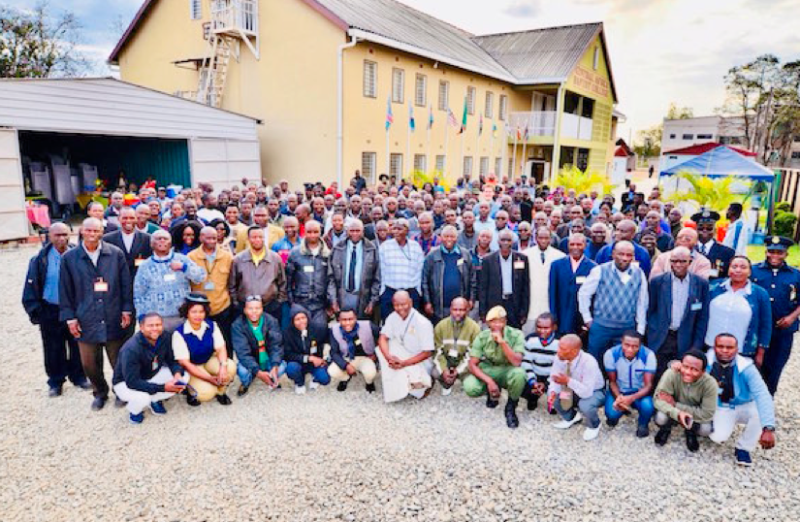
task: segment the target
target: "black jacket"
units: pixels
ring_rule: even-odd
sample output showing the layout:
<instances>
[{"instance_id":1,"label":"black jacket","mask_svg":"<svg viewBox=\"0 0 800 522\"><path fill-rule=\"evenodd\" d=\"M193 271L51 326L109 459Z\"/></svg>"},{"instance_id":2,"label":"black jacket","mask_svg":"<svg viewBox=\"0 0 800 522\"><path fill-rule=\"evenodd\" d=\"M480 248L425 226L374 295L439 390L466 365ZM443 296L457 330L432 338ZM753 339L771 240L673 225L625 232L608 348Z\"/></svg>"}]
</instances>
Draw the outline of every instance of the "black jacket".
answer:
<instances>
[{"instance_id":1,"label":"black jacket","mask_svg":"<svg viewBox=\"0 0 800 522\"><path fill-rule=\"evenodd\" d=\"M171 341L171 334L164 332L158 337L155 347L151 345L141 332L136 332L122 347L117 360L112 381L113 385L124 381L129 389L152 394L165 391L163 384L155 384L146 382L155 376L165 365L172 374L183 373L183 369L174 358Z\"/></svg>"},{"instance_id":2,"label":"black jacket","mask_svg":"<svg viewBox=\"0 0 800 522\"><path fill-rule=\"evenodd\" d=\"M481 317L485 317L486 313L495 306L502 305L503 288L500 261L500 252L496 251L483 259L482 268L480 272L480 281L478 285L478 298ZM529 270L529 264L526 255L512 250L512 278L513 300L515 311L520 315L518 319L522 324L526 320L530 301Z\"/></svg>"},{"instance_id":3,"label":"black jacket","mask_svg":"<svg viewBox=\"0 0 800 522\"><path fill-rule=\"evenodd\" d=\"M48 264L48 255L53 247L52 243L48 243L30 260L22 297L22 304L32 324L39 324L40 320L42 307L45 303L43 295ZM74 247L68 244L68 251Z\"/></svg>"},{"instance_id":4,"label":"black jacket","mask_svg":"<svg viewBox=\"0 0 800 522\"><path fill-rule=\"evenodd\" d=\"M677 334L678 354L680 358L690 349L703 349L709 316L709 285L706 280L692 273L688 273L689 283L688 298ZM668 272L655 277L649 284L649 303L647 319L647 346L652 350L657 353L664 343L667 337L672 317L672 305L673 301L672 288L672 272Z\"/></svg>"},{"instance_id":5,"label":"black jacket","mask_svg":"<svg viewBox=\"0 0 800 522\"><path fill-rule=\"evenodd\" d=\"M380 281L381 281L379 256L377 247L371 241L362 239L362 255L361 274L357 274L360 279L358 310L356 312L358 317L363 317L366 306L371 303L377 306L380 296ZM346 276L348 239L339 243L333 248L328 265L328 272L327 295L329 302L336 302L341 304L345 289L345 282Z\"/></svg>"},{"instance_id":6,"label":"black jacket","mask_svg":"<svg viewBox=\"0 0 800 522\"><path fill-rule=\"evenodd\" d=\"M125 255L132 281L134 279L137 272L136 259L145 260L152 255L152 251L150 242L151 238L149 234L136 230L130 253L126 250L121 230L118 230L102 236L104 241L118 247Z\"/></svg>"},{"instance_id":7,"label":"black jacket","mask_svg":"<svg viewBox=\"0 0 800 522\"><path fill-rule=\"evenodd\" d=\"M716 241L714 243L706 256L710 260L712 270L716 269L718 273L716 277L709 277L710 282L717 279L723 279L727 277L730 263L735 254L735 250Z\"/></svg>"},{"instance_id":8,"label":"black jacket","mask_svg":"<svg viewBox=\"0 0 800 522\"><path fill-rule=\"evenodd\" d=\"M320 241L320 251L318 255L312 255L306 244L305 240L302 240L299 245L293 248L290 253L285 267L287 286L287 296L290 304L299 304L313 312L317 312L327 306L327 294L328 268L330 252L324 242Z\"/></svg>"},{"instance_id":9,"label":"black jacket","mask_svg":"<svg viewBox=\"0 0 800 522\"><path fill-rule=\"evenodd\" d=\"M314 355L320 357L324 357L323 346L328 343L328 327L316 327L310 323L310 317L308 311L300 305L293 305L290 310L290 322L288 327L283 332L284 358L287 362L307 363L309 355ZM295 328L293 324L294 317L301 313L305 314L309 320L309 324L306 337L302 338L302 333Z\"/></svg>"},{"instance_id":10,"label":"black jacket","mask_svg":"<svg viewBox=\"0 0 800 522\"><path fill-rule=\"evenodd\" d=\"M434 248L425 258L421 283L422 289L422 299L424 303L432 303L434 310L434 316L439 319L448 315L449 303L445 304L443 287L445 264L442 253L441 246ZM467 249L459 247L460 255L456 269L459 273L461 283L459 296L472 301L473 272L472 267L472 256Z\"/></svg>"},{"instance_id":11,"label":"black jacket","mask_svg":"<svg viewBox=\"0 0 800 522\"><path fill-rule=\"evenodd\" d=\"M120 324L122 312L134 313L132 295L132 281L123 252L119 248L101 241L101 249L96 268L82 246L71 250L62 258L59 285L60 321L75 319L79 321L82 331L79 341L87 343L104 343L122 338L125 333ZM100 277L108 286L107 292L95 292L95 284Z\"/></svg>"},{"instance_id":12,"label":"black jacket","mask_svg":"<svg viewBox=\"0 0 800 522\"><path fill-rule=\"evenodd\" d=\"M240 364L244 367L254 376L260 371L258 360L258 342L250 327L248 318L242 313L233 323L231 333L233 348ZM282 335L277 320L265 312L263 316L262 334L266 343L266 349L269 357L270 369L280 365L283 359L284 352Z\"/></svg>"}]
</instances>

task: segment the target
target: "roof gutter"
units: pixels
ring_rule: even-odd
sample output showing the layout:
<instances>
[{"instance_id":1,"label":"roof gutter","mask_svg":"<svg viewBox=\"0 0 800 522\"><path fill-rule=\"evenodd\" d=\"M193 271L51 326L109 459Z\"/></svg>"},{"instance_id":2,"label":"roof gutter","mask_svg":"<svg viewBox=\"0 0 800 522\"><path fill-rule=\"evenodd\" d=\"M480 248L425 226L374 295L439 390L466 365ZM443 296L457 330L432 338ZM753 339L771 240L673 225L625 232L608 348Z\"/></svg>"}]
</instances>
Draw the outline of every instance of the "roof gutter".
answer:
<instances>
[{"instance_id":1,"label":"roof gutter","mask_svg":"<svg viewBox=\"0 0 800 522\"><path fill-rule=\"evenodd\" d=\"M344 51L355 46L358 42L358 38L351 35L351 41L340 45L337 52L337 165L337 180L339 191L343 190L343 89L344 91L343 67Z\"/></svg>"}]
</instances>

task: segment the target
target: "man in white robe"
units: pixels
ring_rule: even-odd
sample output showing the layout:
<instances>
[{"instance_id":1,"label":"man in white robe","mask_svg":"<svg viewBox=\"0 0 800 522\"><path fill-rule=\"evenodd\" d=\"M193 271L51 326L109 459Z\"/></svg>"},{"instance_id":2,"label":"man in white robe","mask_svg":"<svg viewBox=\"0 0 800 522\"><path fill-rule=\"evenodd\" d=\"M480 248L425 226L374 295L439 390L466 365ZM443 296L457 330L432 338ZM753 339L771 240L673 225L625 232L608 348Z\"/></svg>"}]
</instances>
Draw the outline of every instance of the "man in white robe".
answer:
<instances>
[{"instance_id":1,"label":"man in white robe","mask_svg":"<svg viewBox=\"0 0 800 522\"><path fill-rule=\"evenodd\" d=\"M529 265L530 299L527 320L522 329L526 336L534 331L537 318L542 314L549 312L549 278L550 268L553 262L564 257L564 253L551 245L551 232L545 226L537 229L535 238L536 244L522 252L528 259Z\"/></svg>"}]
</instances>

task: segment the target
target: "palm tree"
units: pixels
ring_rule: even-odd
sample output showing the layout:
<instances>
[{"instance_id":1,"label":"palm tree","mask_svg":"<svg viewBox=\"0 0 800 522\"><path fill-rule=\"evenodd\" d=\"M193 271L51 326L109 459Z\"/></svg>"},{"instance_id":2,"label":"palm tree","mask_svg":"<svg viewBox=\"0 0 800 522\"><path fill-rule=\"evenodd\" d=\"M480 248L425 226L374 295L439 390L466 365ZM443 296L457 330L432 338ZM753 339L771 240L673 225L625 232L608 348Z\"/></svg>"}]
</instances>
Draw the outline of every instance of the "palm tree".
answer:
<instances>
[{"instance_id":1,"label":"palm tree","mask_svg":"<svg viewBox=\"0 0 800 522\"><path fill-rule=\"evenodd\" d=\"M686 180L692 187L691 191L677 192L670 197L673 201L678 202L686 201L693 202L699 207L703 207L723 212L733 202L741 198L737 195L732 193L730 187L735 182L748 185L751 183L740 176L729 176L718 178L711 178L686 171L679 171L677 174L678 178Z\"/></svg>"},{"instance_id":2,"label":"palm tree","mask_svg":"<svg viewBox=\"0 0 800 522\"><path fill-rule=\"evenodd\" d=\"M562 187L567 191L574 189L576 194L587 194L594 189L603 194L611 193L614 186L606 176L595 171L582 171L577 167L571 165L561 169L554 181L554 186Z\"/></svg>"}]
</instances>

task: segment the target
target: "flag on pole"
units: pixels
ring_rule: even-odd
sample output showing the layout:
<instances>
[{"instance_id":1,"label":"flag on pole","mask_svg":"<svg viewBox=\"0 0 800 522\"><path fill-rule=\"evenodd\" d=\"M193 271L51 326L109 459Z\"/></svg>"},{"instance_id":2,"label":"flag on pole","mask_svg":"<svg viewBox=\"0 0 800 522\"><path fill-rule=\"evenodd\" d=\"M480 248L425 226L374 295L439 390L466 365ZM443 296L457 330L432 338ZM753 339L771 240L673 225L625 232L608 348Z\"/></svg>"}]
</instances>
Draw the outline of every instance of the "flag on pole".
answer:
<instances>
[{"instance_id":1,"label":"flag on pole","mask_svg":"<svg viewBox=\"0 0 800 522\"><path fill-rule=\"evenodd\" d=\"M448 124L453 127L458 127L458 122L454 114L451 109L448 108Z\"/></svg>"},{"instance_id":2,"label":"flag on pole","mask_svg":"<svg viewBox=\"0 0 800 522\"><path fill-rule=\"evenodd\" d=\"M415 122L414 115L413 106L410 100L409 100L408 104L409 114L409 123L410 131L413 132L415 131Z\"/></svg>"},{"instance_id":3,"label":"flag on pole","mask_svg":"<svg viewBox=\"0 0 800 522\"><path fill-rule=\"evenodd\" d=\"M523 139L526 142L529 136L529 129L527 123L524 128Z\"/></svg>"},{"instance_id":4,"label":"flag on pole","mask_svg":"<svg viewBox=\"0 0 800 522\"><path fill-rule=\"evenodd\" d=\"M493 123L492 128L492 137L495 138L497 137L497 131L498 129L496 123Z\"/></svg>"},{"instance_id":5,"label":"flag on pole","mask_svg":"<svg viewBox=\"0 0 800 522\"><path fill-rule=\"evenodd\" d=\"M478 136L480 136L482 135L483 127L483 116L481 111L479 118Z\"/></svg>"},{"instance_id":6,"label":"flag on pole","mask_svg":"<svg viewBox=\"0 0 800 522\"><path fill-rule=\"evenodd\" d=\"M461 126L459 132L459 134L466 132L467 126L468 106L467 102L467 98L465 95L463 109Z\"/></svg>"},{"instance_id":7,"label":"flag on pole","mask_svg":"<svg viewBox=\"0 0 800 522\"><path fill-rule=\"evenodd\" d=\"M392 124L394 120L393 117L391 103L391 98L387 96L387 110L385 126L386 130L388 131Z\"/></svg>"},{"instance_id":8,"label":"flag on pole","mask_svg":"<svg viewBox=\"0 0 800 522\"><path fill-rule=\"evenodd\" d=\"M522 138L520 127L517 125L515 130L516 138L514 138L518 141L520 141Z\"/></svg>"},{"instance_id":9,"label":"flag on pole","mask_svg":"<svg viewBox=\"0 0 800 522\"><path fill-rule=\"evenodd\" d=\"M434 115L432 107L430 104L429 109L428 127L429 131L432 127L434 122Z\"/></svg>"}]
</instances>

